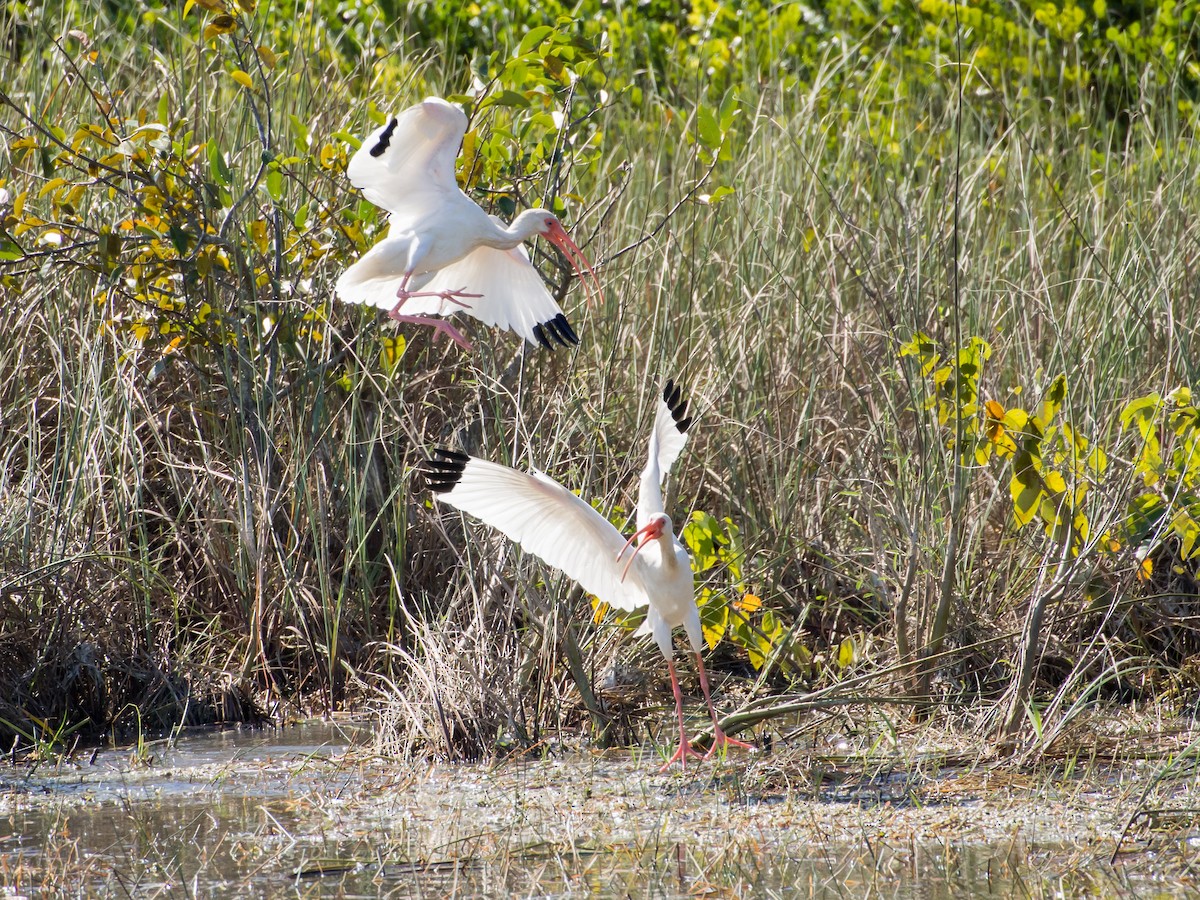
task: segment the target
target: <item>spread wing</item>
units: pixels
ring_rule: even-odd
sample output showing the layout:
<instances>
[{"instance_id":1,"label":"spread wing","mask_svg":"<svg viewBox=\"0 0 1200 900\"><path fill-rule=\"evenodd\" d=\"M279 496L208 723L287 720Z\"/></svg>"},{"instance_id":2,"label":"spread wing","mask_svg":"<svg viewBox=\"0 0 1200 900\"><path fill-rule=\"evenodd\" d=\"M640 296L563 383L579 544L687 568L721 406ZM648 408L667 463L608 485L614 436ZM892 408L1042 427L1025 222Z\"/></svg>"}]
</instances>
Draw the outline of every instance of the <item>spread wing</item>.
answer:
<instances>
[{"instance_id":1,"label":"spread wing","mask_svg":"<svg viewBox=\"0 0 1200 900\"><path fill-rule=\"evenodd\" d=\"M340 275L335 286L336 295L343 302L375 306L390 312L397 304L397 291L403 282L408 258L408 243L388 237L378 242ZM415 283L409 286L416 288Z\"/></svg>"},{"instance_id":2,"label":"spread wing","mask_svg":"<svg viewBox=\"0 0 1200 900\"><path fill-rule=\"evenodd\" d=\"M552 350L557 346L577 345L579 338L533 266L523 245L506 251L480 245L459 260L437 271L413 278L409 286L414 291L465 290L482 296L463 300L463 305L436 296L410 298L400 309L401 314L450 316L456 312L471 316L484 324L511 330L526 340ZM334 290L343 302L371 305L390 312L397 305L396 293L402 282L409 247L403 239L389 237L379 242L341 275Z\"/></svg>"},{"instance_id":3,"label":"spread wing","mask_svg":"<svg viewBox=\"0 0 1200 900\"><path fill-rule=\"evenodd\" d=\"M617 529L587 503L542 473L526 474L498 464L439 448L425 466L424 473L429 486L441 501L462 510L502 532L526 550L575 580L588 592L618 609L634 610L648 603L640 571L641 557L636 557L624 581L620 578L628 558L618 561L617 555L626 543Z\"/></svg>"},{"instance_id":4,"label":"spread wing","mask_svg":"<svg viewBox=\"0 0 1200 900\"><path fill-rule=\"evenodd\" d=\"M438 298L414 298L406 303L402 311L406 314L428 314L447 315L458 312L471 316L485 324L511 330L526 340L552 350L556 344L564 346L579 344L579 338L550 294L522 245L505 251L481 245L461 259L441 269L421 286L421 290L432 291L464 289L483 296L465 301L466 307Z\"/></svg>"},{"instance_id":5,"label":"spread wing","mask_svg":"<svg viewBox=\"0 0 1200 900\"><path fill-rule=\"evenodd\" d=\"M683 398L681 390L672 380L668 380L657 408L654 424L649 441L647 465L642 471L638 505L638 528L642 527L654 513L663 512L661 485L686 444L687 431L693 421L687 414L687 400Z\"/></svg>"},{"instance_id":6,"label":"spread wing","mask_svg":"<svg viewBox=\"0 0 1200 900\"><path fill-rule=\"evenodd\" d=\"M431 97L405 110L369 135L349 161L347 174L352 184L360 189L368 201L392 213L392 224L402 227L461 193L455 178L455 165L458 149L466 130L467 118L461 109L439 98Z\"/></svg>"}]
</instances>

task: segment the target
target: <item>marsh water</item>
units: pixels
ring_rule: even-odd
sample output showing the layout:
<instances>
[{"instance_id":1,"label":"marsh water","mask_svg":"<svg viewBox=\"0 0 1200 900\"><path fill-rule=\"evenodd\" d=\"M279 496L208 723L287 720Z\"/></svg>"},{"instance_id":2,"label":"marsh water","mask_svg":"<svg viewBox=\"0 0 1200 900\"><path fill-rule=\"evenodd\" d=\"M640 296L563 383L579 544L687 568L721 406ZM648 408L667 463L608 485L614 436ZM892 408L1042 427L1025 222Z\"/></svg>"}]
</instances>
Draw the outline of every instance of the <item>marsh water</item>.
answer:
<instances>
[{"instance_id":1,"label":"marsh water","mask_svg":"<svg viewBox=\"0 0 1200 900\"><path fill-rule=\"evenodd\" d=\"M909 768L878 768L867 776L800 770L765 757L709 763L661 776L651 754L586 755L550 760L518 760L488 766L402 763L375 755L370 730L359 726L310 723L277 728L186 732L169 742L88 753L69 761L0 767L0 897L69 896L197 897L696 896L980 897L1005 896L1187 896L1197 888L1188 875L1200 850L1200 829L1185 815L1176 816L1168 839L1130 829L1128 798L1137 788L1117 772L1095 783L1033 782L963 770L916 774Z\"/></svg>"}]
</instances>

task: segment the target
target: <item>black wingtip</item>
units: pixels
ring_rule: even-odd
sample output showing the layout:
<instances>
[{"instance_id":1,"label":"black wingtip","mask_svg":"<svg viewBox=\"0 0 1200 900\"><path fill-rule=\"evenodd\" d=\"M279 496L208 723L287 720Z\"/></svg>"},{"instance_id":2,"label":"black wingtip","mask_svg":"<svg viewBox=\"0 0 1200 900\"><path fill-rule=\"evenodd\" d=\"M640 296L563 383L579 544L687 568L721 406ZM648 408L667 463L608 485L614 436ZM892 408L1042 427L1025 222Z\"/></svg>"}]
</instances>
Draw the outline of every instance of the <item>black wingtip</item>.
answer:
<instances>
[{"instance_id":1,"label":"black wingtip","mask_svg":"<svg viewBox=\"0 0 1200 900\"><path fill-rule=\"evenodd\" d=\"M442 448L435 448L433 455L424 462L421 472L426 488L437 493L445 493L452 490L460 480L470 457L462 453Z\"/></svg>"},{"instance_id":2,"label":"black wingtip","mask_svg":"<svg viewBox=\"0 0 1200 900\"><path fill-rule=\"evenodd\" d=\"M381 134L375 145L369 150L369 154L373 157L378 158L389 148L390 142L398 123L398 119L393 116L387 126Z\"/></svg>"},{"instance_id":3,"label":"black wingtip","mask_svg":"<svg viewBox=\"0 0 1200 900\"><path fill-rule=\"evenodd\" d=\"M578 345L580 341L577 334L569 323L564 314L560 313L554 320L558 333L564 342L564 347L568 344L573 345Z\"/></svg>"},{"instance_id":4,"label":"black wingtip","mask_svg":"<svg viewBox=\"0 0 1200 900\"><path fill-rule=\"evenodd\" d=\"M682 433L686 432L692 422L692 418L687 416L688 401L682 397L682 390L669 378L664 387L663 398L671 413L677 429Z\"/></svg>"},{"instance_id":5,"label":"black wingtip","mask_svg":"<svg viewBox=\"0 0 1200 900\"><path fill-rule=\"evenodd\" d=\"M567 320L564 314L560 313L554 318L534 326L533 335L542 347L552 351L556 348L551 339L561 346L566 347L579 344L579 338Z\"/></svg>"},{"instance_id":6,"label":"black wingtip","mask_svg":"<svg viewBox=\"0 0 1200 900\"><path fill-rule=\"evenodd\" d=\"M568 346L568 342L562 334L560 330L558 318L555 318L544 323L546 332L557 341L560 346Z\"/></svg>"}]
</instances>

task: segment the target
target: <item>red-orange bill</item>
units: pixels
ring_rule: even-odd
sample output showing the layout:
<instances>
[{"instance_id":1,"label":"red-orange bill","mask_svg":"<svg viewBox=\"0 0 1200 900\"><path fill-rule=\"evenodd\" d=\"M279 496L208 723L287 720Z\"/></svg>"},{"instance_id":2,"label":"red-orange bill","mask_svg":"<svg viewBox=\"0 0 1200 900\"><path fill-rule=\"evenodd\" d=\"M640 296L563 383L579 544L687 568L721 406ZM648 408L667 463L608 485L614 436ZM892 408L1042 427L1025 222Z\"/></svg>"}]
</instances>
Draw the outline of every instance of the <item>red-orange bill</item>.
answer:
<instances>
[{"instance_id":1,"label":"red-orange bill","mask_svg":"<svg viewBox=\"0 0 1200 900\"><path fill-rule=\"evenodd\" d=\"M618 553L616 557L618 561L629 547L637 542L622 572L620 579L623 582L639 551L648 541L638 541L638 538L651 533L655 528L656 523L652 522L635 532L626 542Z\"/></svg>"},{"instance_id":2,"label":"red-orange bill","mask_svg":"<svg viewBox=\"0 0 1200 900\"><path fill-rule=\"evenodd\" d=\"M598 277L587 258L559 223L555 223L545 235L566 257L579 277L584 286L589 306L593 304L593 290L596 298L602 297L602 291Z\"/></svg>"}]
</instances>

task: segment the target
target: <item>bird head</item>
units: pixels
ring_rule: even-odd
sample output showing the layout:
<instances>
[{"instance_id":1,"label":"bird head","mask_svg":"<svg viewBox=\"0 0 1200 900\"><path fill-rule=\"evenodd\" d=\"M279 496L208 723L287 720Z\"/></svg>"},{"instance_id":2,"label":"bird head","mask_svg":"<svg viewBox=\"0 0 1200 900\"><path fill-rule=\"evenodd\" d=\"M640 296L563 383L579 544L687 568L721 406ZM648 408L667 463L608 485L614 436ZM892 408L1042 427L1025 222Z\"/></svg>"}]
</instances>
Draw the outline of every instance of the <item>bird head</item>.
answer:
<instances>
[{"instance_id":1,"label":"bird head","mask_svg":"<svg viewBox=\"0 0 1200 900\"><path fill-rule=\"evenodd\" d=\"M592 294L594 290L596 297L601 297L601 290L598 278L591 264L554 214L546 209L538 208L525 211L521 217L529 217L533 223L533 234L541 236L556 246L567 259L583 284L589 306L593 305Z\"/></svg>"},{"instance_id":2,"label":"bird head","mask_svg":"<svg viewBox=\"0 0 1200 900\"><path fill-rule=\"evenodd\" d=\"M642 547L647 545L651 540L660 539L664 535L673 535L673 528L670 518L663 513L656 513L650 517L649 521L640 529L632 535L618 553L616 559L619 560L630 546L637 543L621 575L621 582L624 580L638 553Z\"/></svg>"}]
</instances>

